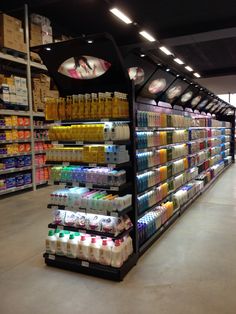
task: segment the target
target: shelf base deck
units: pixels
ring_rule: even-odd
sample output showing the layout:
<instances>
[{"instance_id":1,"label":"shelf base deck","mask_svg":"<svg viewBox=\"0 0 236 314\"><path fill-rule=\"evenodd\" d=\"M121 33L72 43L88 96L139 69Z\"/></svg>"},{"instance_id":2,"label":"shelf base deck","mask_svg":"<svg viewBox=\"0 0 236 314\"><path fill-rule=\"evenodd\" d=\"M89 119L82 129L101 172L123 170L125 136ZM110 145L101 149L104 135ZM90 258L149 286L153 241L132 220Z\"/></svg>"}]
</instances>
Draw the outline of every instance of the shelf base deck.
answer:
<instances>
[{"instance_id":1,"label":"shelf base deck","mask_svg":"<svg viewBox=\"0 0 236 314\"><path fill-rule=\"evenodd\" d=\"M47 253L44 253L44 257L46 265L49 266L55 267L81 273L98 277L115 281L122 281L131 268L135 266L137 261L137 256L133 253L129 258L123 265L121 268L115 268L108 266L106 266L76 259L72 259L65 257L61 256L51 255Z\"/></svg>"}]
</instances>

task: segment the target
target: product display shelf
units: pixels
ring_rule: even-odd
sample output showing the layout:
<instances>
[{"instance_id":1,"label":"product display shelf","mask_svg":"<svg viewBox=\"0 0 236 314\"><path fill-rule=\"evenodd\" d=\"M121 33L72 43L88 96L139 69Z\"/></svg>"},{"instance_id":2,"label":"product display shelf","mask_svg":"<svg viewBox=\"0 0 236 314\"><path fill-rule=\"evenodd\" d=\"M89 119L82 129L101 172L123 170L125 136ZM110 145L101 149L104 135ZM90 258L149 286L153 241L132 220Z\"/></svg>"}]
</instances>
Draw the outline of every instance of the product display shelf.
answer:
<instances>
[{"instance_id":1,"label":"product display shelf","mask_svg":"<svg viewBox=\"0 0 236 314\"><path fill-rule=\"evenodd\" d=\"M35 155L40 154L46 154L46 150L38 150L40 151L35 151L34 153Z\"/></svg>"},{"instance_id":2,"label":"product display shelf","mask_svg":"<svg viewBox=\"0 0 236 314\"><path fill-rule=\"evenodd\" d=\"M25 166L27 167L13 168L12 168L0 170L0 175L3 174L13 173L16 172L20 172L28 170L31 170L32 168L32 166Z\"/></svg>"},{"instance_id":3,"label":"product display shelf","mask_svg":"<svg viewBox=\"0 0 236 314\"><path fill-rule=\"evenodd\" d=\"M197 175L195 178L192 178L184 183L183 185L174 190L170 191L169 191L168 195L159 201L155 204L146 209L141 213L138 213L138 217L139 219L145 215L145 214L153 209L158 206L165 202L165 201L170 200L174 193L175 193L183 188L183 186L184 186L194 180L202 174L208 171L212 166L217 164L221 162L222 161L217 161L217 162L206 169L205 169L199 173ZM211 159L211 157L204 161L202 161L198 164L187 169L183 171L183 173L187 172L192 169L197 168L203 164ZM154 189L165 182L167 182L171 180L171 178L166 178L168 179L162 182L163 183L159 183L154 187L148 189L137 195L142 195L148 192L149 191ZM180 173L174 176L173 177L179 176L182 173ZM219 155L221 154L216 154Z\"/></svg>"},{"instance_id":4,"label":"product display shelf","mask_svg":"<svg viewBox=\"0 0 236 314\"><path fill-rule=\"evenodd\" d=\"M48 139L42 138L34 138L34 141L37 142L51 142L51 140L47 138Z\"/></svg>"},{"instance_id":5,"label":"product display shelf","mask_svg":"<svg viewBox=\"0 0 236 314\"><path fill-rule=\"evenodd\" d=\"M6 194L15 192L28 189L32 188L32 184L27 184L29 185L18 186L20 187L15 187L4 190L0 190L0 195L4 195Z\"/></svg>"},{"instance_id":6,"label":"product display shelf","mask_svg":"<svg viewBox=\"0 0 236 314\"><path fill-rule=\"evenodd\" d=\"M107 167L113 169L117 169L126 168L131 166L131 163L129 162L122 163L118 164L114 163L91 163L77 162L69 161L71 162L53 161L46 161L46 164L51 165L55 165L70 166L77 166L75 165L90 167L95 168L93 167L102 166Z\"/></svg>"},{"instance_id":7,"label":"product display shelf","mask_svg":"<svg viewBox=\"0 0 236 314\"><path fill-rule=\"evenodd\" d=\"M22 127L18 126L0 126L0 130L30 130L30 127L24 126L20 126Z\"/></svg>"},{"instance_id":8,"label":"product display shelf","mask_svg":"<svg viewBox=\"0 0 236 314\"><path fill-rule=\"evenodd\" d=\"M61 144L64 145L72 146L76 145L77 146L81 146L95 144L113 145L129 145L131 144L130 141L126 140L108 141L74 141L67 140L69 141L52 141L52 144L55 145ZM47 140L50 141L50 139Z\"/></svg>"},{"instance_id":9,"label":"product display shelf","mask_svg":"<svg viewBox=\"0 0 236 314\"><path fill-rule=\"evenodd\" d=\"M120 191L120 192L125 190L130 189L131 185L131 182L122 184L123 185L118 186L100 185L91 183L73 182L54 181L53 181L52 184L57 185L63 184L67 186L73 187L74 186L85 187L89 188L105 190L112 191Z\"/></svg>"},{"instance_id":10,"label":"product display shelf","mask_svg":"<svg viewBox=\"0 0 236 314\"><path fill-rule=\"evenodd\" d=\"M113 122L123 122L130 123L130 121L128 117L126 118L103 118L85 119L67 120L46 120L46 122L54 125L69 125L83 123L81 124L88 123L92 123L92 122L96 123Z\"/></svg>"},{"instance_id":11,"label":"product display shelf","mask_svg":"<svg viewBox=\"0 0 236 314\"><path fill-rule=\"evenodd\" d=\"M33 154L30 152L24 153L26 152L22 153L10 154L0 154L0 158L14 157L19 156L25 156Z\"/></svg>"},{"instance_id":12,"label":"product display shelf","mask_svg":"<svg viewBox=\"0 0 236 314\"><path fill-rule=\"evenodd\" d=\"M30 116L30 112L29 111L17 110L4 109L0 109L0 115L11 115L22 116L26 116L26 117Z\"/></svg>"},{"instance_id":13,"label":"product display shelf","mask_svg":"<svg viewBox=\"0 0 236 314\"><path fill-rule=\"evenodd\" d=\"M230 163L230 164L224 167L210 182L205 185L203 189L196 194L189 200L186 203L176 210L170 218L152 235L140 246L139 251L140 256L145 253L146 250L164 233L176 220L197 198L201 195L218 179L220 175L232 165L232 163Z\"/></svg>"},{"instance_id":14,"label":"product display shelf","mask_svg":"<svg viewBox=\"0 0 236 314\"><path fill-rule=\"evenodd\" d=\"M29 139L27 140L0 140L0 144L4 144L19 143L29 143L32 141Z\"/></svg>"},{"instance_id":15,"label":"product display shelf","mask_svg":"<svg viewBox=\"0 0 236 314\"><path fill-rule=\"evenodd\" d=\"M103 278L116 281L120 281L124 278L131 268L135 265L137 261L136 254L131 255L128 259L122 266L121 268L116 268L109 266L105 266L100 264L90 263L90 262L77 259L70 259L66 257L45 253L44 255L45 263L49 266L51 266L69 270L85 274Z\"/></svg>"},{"instance_id":16,"label":"product display shelf","mask_svg":"<svg viewBox=\"0 0 236 314\"><path fill-rule=\"evenodd\" d=\"M103 215L115 217L120 217L125 215L126 214L130 213L133 209L133 207L131 206L126 208L125 208L121 210L113 211L111 211L103 212ZM62 205L48 204L47 208L51 209L55 209L66 210L74 211L76 209L69 207L71 206ZM75 211L86 213L94 213L94 211L90 210L92 211L79 209Z\"/></svg>"},{"instance_id":17,"label":"product display shelf","mask_svg":"<svg viewBox=\"0 0 236 314\"><path fill-rule=\"evenodd\" d=\"M133 229L133 227L127 230L125 230L117 235L114 235L110 233L102 232L94 230L89 230L85 228L80 228L82 227L77 228L72 226L67 226L50 223L48 226L48 228L55 229L72 231L73 232L79 232L85 234L98 235L102 237L109 237L115 240L116 239L120 239L129 234Z\"/></svg>"}]
</instances>

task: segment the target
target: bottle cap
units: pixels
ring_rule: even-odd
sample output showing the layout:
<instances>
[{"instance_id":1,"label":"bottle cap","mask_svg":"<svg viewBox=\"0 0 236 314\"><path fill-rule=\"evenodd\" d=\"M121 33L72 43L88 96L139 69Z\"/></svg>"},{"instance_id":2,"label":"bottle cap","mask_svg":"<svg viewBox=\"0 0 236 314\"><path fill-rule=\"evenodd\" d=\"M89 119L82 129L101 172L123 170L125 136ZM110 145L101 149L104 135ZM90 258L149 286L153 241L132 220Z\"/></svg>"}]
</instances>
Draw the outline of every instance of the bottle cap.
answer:
<instances>
[{"instance_id":1,"label":"bottle cap","mask_svg":"<svg viewBox=\"0 0 236 314\"><path fill-rule=\"evenodd\" d=\"M60 238L63 238L64 237L64 233L62 231L59 235Z\"/></svg>"},{"instance_id":2,"label":"bottle cap","mask_svg":"<svg viewBox=\"0 0 236 314\"><path fill-rule=\"evenodd\" d=\"M115 240L115 246L120 246L120 240L116 239L118 240Z\"/></svg>"},{"instance_id":3,"label":"bottle cap","mask_svg":"<svg viewBox=\"0 0 236 314\"><path fill-rule=\"evenodd\" d=\"M91 238L91 243L96 243L96 238L94 237Z\"/></svg>"},{"instance_id":4,"label":"bottle cap","mask_svg":"<svg viewBox=\"0 0 236 314\"><path fill-rule=\"evenodd\" d=\"M54 230L49 230L48 235L49 236L53 236L54 234Z\"/></svg>"},{"instance_id":5,"label":"bottle cap","mask_svg":"<svg viewBox=\"0 0 236 314\"><path fill-rule=\"evenodd\" d=\"M81 236L81 241L85 241L86 240L86 236L84 235Z\"/></svg>"},{"instance_id":6,"label":"bottle cap","mask_svg":"<svg viewBox=\"0 0 236 314\"><path fill-rule=\"evenodd\" d=\"M102 244L104 246L108 245L107 244L107 240L105 239L103 239Z\"/></svg>"},{"instance_id":7,"label":"bottle cap","mask_svg":"<svg viewBox=\"0 0 236 314\"><path fill-rule=\"evenodd\" d=\"M69 239L73 239L72 240L74 239L74 234L70 234Z\"/></svg>"}]
</instances>

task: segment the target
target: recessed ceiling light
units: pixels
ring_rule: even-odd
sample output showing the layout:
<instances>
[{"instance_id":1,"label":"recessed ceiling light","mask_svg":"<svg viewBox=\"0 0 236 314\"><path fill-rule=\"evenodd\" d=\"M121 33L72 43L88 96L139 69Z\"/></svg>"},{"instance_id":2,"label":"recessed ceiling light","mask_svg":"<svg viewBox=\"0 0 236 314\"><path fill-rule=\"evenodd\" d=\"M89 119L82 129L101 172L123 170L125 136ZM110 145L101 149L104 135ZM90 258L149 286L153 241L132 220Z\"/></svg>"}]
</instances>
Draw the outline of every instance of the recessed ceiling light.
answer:
<instances>
[{"instance_id":1,"label":"recessed ceiling light","mask_svg":"<svg viewBox=\"0 0 236 314\"><path fill-rule=\"evenodd\" d=\"M88 40L87 42L90 44L94 43L93 42L93 40Z\"/></svg>"},{"instance_id":2,"label":"recessed ceiling light","mask_svg":"<svg viewBox=\"0 0 236 314\"><path fill-rule=\"evenodd\" d=\"M190 66L187 66L184 68L190 72L194 71L193 70Z\"/></svg>"},{"instance_id":3,"label":"recessed ceiling light","mask_svg":"<svg viewBox=\"0 0 236 314\"><path fill-rule=\"evenodd\" d=\"M48 51L51 51L51 48L49 47L44 48Z\"/></svg>"},{"instance_id":4,"label":"recessed ceiling light","mask_svg":"<svg viewBox=\"0 0 236 314\"><path fill-rule=\"evenodd\" d=\"M176 77L179 77L181 75L177 74Z\"/></svg>"},{"instance_id":5,"label":"recessed ceiling light","mask_svg":"<svg viewBox=\"0 0 236 314\"><path fill-rule=\"evenodd\" d=\"M141 31L138 33L146 39L150 41L151 42L153 42L157 40L150 34L144 30L142 31Z\"/></svg>"},{"instance_id":6,"label":"recessed ceiling light","mask_svg":"<svg viewBox=\"0 0 236 314\"><path fill-rule=\"evenodd\" d=\"M196 71L193 75L198 78L202 77L200 75L200 73L199 75Z\"/></svg>"},{"instance_id":7,"label":"recessed ceiling light","mask_svg":"<svg viewBox=\"0 0 236 314\"><path fill-rule=\"evenodd\" d=\"M179 64L181 65L185 63L180 59L178 58L175 58L174 61Z\"/></svg>"},{"instance_id":8,"label":"recessed ceiling light","mask_svg":"<svg viewBox=\"0 0 236 314\"><path fill-rule=\"evenodd\" d=\"M132 20L121 11L117 8L114 8L110 9L111 14L112 13L121 20L125 23L127 24L131 24L132 22Z\"/></svg>"},{"instance_id":9,"label":"recessed ceiling light","mask_svg":"<svg viewBox=\"0 0 236 314\"><path fill-rule=\"evenodd\" d=\"M143 57L141 58L145 57L145 54L140 54L140 57Z\"/></svg>"},{"instance_id":10,"label":"recessed ceiling light","mask_svg":"<svg viewBox=\"0 0 236 314\"><path fill-rule=\"evenodd\" d=\"M163 46L158 48L167 55L172 55L172 53L165 47Z\"/></svg>"},{"instance_id":11,"label":"recessed ceiling light","mask_svg":"<svg viewBox=\"0 0 236 314\"><path fill-rule=\"evenodd\" d=\"M168 72L171 70L168 68L165 70Z\"/></svg>"}]
</instances>

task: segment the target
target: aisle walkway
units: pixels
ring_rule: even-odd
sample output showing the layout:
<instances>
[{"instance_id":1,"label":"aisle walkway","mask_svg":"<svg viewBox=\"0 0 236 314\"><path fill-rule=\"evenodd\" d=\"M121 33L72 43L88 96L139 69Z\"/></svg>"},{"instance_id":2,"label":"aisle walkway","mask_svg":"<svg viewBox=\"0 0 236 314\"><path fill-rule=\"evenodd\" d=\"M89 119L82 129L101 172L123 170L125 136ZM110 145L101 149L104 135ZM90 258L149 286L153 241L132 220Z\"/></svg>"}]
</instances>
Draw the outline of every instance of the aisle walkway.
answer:
<instances>
[{"instance_id":1,"label":"aisle walkway","mask_svg":"<svg viewBox=\"0 0 236 314\"><path fill-rule=\"evenodd\" d=\"M115 283L83 275L44 266L42 255L44 248L44 241L47 231L47 224L50 219L50 210L46 209L47 197L51 188L42 189L35 193L31 192L5 199L0 201L0 211L1 215L0 224L0 314L46 314L50 313L61 314L70 313L101 314L155 313L170 314L236 314L236 252L235 248L236 236L236 186L235 182L236 170L236 165L228 169L208 192L200 198L193 205L160 239L141 259L138 264L127 276L123 282Z\"/></svg>"}]
</instances>

